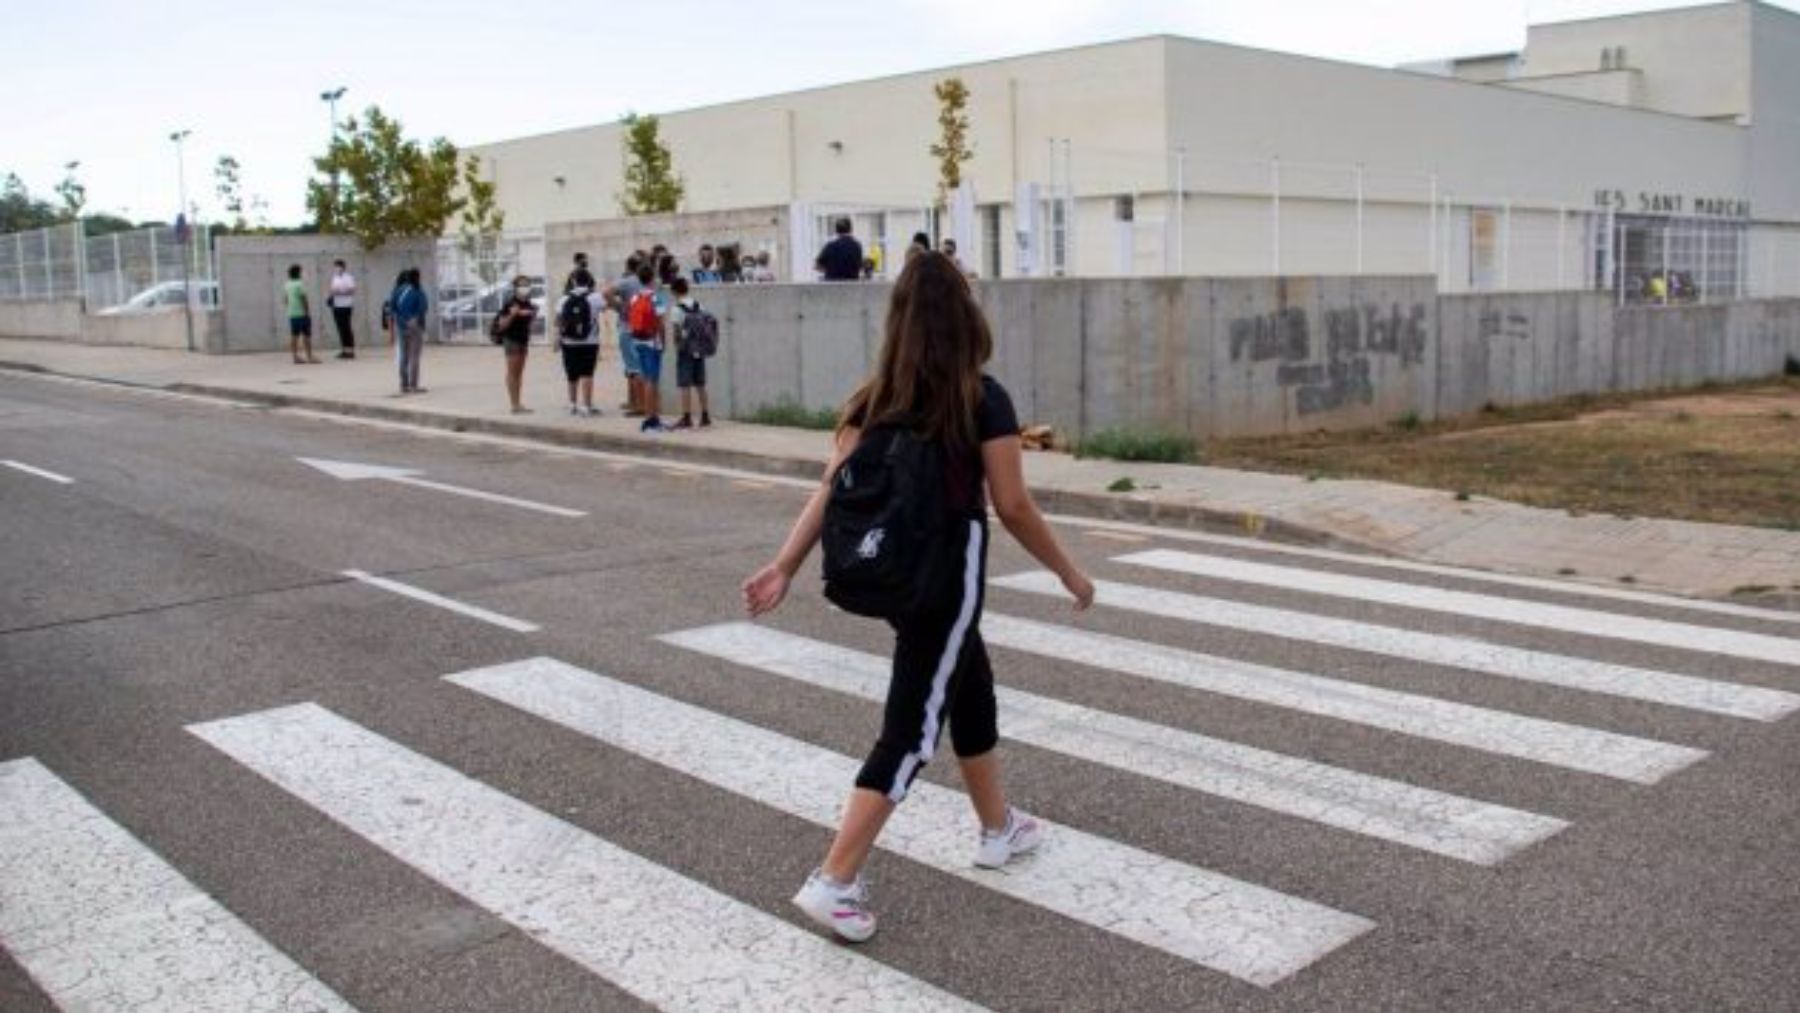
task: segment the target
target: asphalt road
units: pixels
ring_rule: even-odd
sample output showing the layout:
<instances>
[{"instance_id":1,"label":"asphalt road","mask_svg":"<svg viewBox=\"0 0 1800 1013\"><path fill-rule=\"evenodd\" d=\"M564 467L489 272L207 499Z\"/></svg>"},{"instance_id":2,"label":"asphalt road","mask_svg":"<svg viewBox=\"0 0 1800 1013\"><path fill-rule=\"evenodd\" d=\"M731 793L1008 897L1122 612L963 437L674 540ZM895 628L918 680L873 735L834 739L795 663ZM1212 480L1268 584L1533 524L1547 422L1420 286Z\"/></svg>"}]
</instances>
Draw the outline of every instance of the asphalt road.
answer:
<instances>
[{"instance_id":1,"label":"asphalt road","mask_svg":"<svg viewBox=\"0 0 1800 1013\"><path fill-rule=\"evenodd\" d=\"M1073 523L1057 530L1094 576L1126 586L1088 615L1016 586L989 590L990 640L1002 686L1007 778L1016 801L1055 825L1047 851L1000 874L973 873L933 850L941 799L928 789L906 804L869 870L882 932L864 948L823 945L786 901L824 850L840 765L867 750L879 705L835 686L887 649L885 629L826 608L810 576L778 614L740 627L737 583L776 548L805 491L785 482L278 411L0 374L0 462L0 495L0 1008L301 1009L472 1011L749 1007L915 1008L955 1000L1003 1010L1800 1010L1800 622L1526 587L1316 554ZM406 467L423 480L580 512L576 517L394 481L334 479L299 458ZM1001 535L989 567L997 579L1037 569ZM535 657L601 695L529 693L548 670ZM358 570L447 600L436 604L343 575ZM939 760L924 780L954 791L954 764ZM211 930L183 938L193 911L209 911Z\"/></svg>"}]
</instances>

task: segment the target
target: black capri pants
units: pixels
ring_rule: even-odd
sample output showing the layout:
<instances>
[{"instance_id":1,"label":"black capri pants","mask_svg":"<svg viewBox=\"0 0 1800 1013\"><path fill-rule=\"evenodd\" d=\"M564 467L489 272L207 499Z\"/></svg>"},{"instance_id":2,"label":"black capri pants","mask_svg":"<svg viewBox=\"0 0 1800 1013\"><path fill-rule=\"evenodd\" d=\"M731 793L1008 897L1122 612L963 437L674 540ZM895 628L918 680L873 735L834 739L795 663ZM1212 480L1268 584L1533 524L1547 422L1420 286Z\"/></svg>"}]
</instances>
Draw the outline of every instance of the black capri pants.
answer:
<instances>
[{"instance_id":1,"label":"black capri pants","mask_svg":"<svg viewBox=\"0 0 1800 1013\"><path fill-rule=\"evenodd\" d=\"M902 801L919 772L934 756L944 721L948 720L954 752L960 757L976 757L991 751L998 744L997 713L992 669L979 630L984 594L988 531L985 519L968 519L954 584L939 607L893 622L897 642L881 734L856 779L856 786L879 792L896 803Z\"/></svg>"}]
</instances>

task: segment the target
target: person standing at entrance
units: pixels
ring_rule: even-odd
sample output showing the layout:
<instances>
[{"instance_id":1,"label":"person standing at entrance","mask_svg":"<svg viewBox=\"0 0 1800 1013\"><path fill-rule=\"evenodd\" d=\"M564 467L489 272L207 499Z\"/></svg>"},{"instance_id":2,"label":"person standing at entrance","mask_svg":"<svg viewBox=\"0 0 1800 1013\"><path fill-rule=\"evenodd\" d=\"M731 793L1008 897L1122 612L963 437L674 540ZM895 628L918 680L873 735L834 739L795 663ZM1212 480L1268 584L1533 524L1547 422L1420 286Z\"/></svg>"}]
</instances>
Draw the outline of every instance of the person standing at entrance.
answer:
<instances>
[{"instance_id":1,"label":"person standing at entrance","mask_svg":"<svg viewBox=\"0 0 1800 1013\"><path fill-rule=\"evenodd\" d=\"M492 328L493 339L503 347L505 358L505 386L512 414L526 414L532 411L522 404L522 380L528 353L533 323L537 315L537 309L531 298L531 281L528 276L520 275L513 280L513 289L508 301L494 321Z\"/></svg>"},{"instance_id":2,"label":"person standing at entrance","mask_svg":"<svg viewBox=\"0 0 1800 1013\"><path fill-rule=\"evenodd\" d=\"M980 829L974 837L973 865L993 870L1036 847L1045 832L1039 821L1010 807L1001 786L993 673L980 634L988 536L987 499L1013 538L1059 578L1079 610L1091 605L1095 586L1062 549L1025 487L1018 422L1008 392L982 370L992 352L992 334L965 276L941 253L926 252L908 262L891 294L878 368L848 400L839 421L832 461L775 558L741 585L745 609L752 617L769 613L783 601L793 578L823 533L826 510L844 462L856 451L864 432L907 430L935 445L942 470L944 536L935 544L944 555L910 564L949 575L925 606L889 620L898 634L881 732L861 769L826 858L792 900L807 916L849 942L864 942L876 931L860 872L884 825L936 748L945 719Z\"/></svg>"},{"instance_id":3,"label":"person standing at entrance","mask_svg":"<svg viewBox=\"0 0 1800 1013\"><path fill-rule=\"evenodd\" d=\"M420 272L414 267L402 272L399 284L392 298L392 315L402 394L415 394L425 392L419 383L420 365L426 325L427 300L423 292Z\"/></svg>"},{"instance_id":4,"label":"person standing at entrance","mask_svg":"<svg viewBox=\"0 0 1800 1013\"><path fill-rule=\"evenodd\" d=\"M346 262L340 259L333 262L334 272L329 282L328 298L341 348L336 358L352 360L355 356L355 337L353 327L353 319L356 285L354 276L348 271Z\"/></svg>"},{"instance_id":5,"label":"person standing at entrance","mask_svg":"<svg viewBox=\"0 0 1800 1013\"><path fill-rule=\"evenodd\" d=\"M856 281L862 278L863 252L861 244L852 236L852 220L845 216L835 222L835 237L822 248L815 261L815 266L824 281Z\"/></svg>"},{"instance_id":6,"label":"person standing at entrance","mask_svg":"<svg viewBox=\"0 0 1800 1013\"><path fill-rule=\"evenodd\" d=\"M311 339L311 326L310 303L302 278L302 266L293 263L288 269L284 292L290 332L290 342L292 357L295 364L316 364L320 361L314 357Z\"/></svg>"}]
</instances>

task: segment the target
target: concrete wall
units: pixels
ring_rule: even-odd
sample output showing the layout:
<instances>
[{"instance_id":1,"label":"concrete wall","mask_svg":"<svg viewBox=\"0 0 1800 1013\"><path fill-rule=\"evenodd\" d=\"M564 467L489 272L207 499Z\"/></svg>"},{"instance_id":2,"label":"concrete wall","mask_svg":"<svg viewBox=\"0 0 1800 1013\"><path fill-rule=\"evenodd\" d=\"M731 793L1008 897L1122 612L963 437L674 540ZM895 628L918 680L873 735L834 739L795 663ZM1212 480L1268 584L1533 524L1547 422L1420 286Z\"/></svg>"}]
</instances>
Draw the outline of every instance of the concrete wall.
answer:
<instances>
[{"instance_id":1,"label":"concrete wall","mask_svg":"<svg viewBox=\"0 0 1800 1013\"><path fill-rule=\"evenodd\" d=\"M364 251L355 240L341 236L246 236L220 238L217 253L222 299L223 339L216 352L249 352L287 349L289 339L283 286L288 265L300 263L311 301L315 350L336 347L337 337L325 299L334 259L344 259L359 285L354 326L359 346L386 343L380 328L380 308L401 269L417 266L432 304L428 318L428 339L440 338L436 301L436 240L412 240L388 244L374 251Z\"/></svg>"},{"instance_id":2,"label":"concrete wall","mask_svg":"<svg viewBox=\"0 0 1800 1013\"><path fill-rule=\"evenodd\" d=\"M84 313L80 300L55 300L51 301L0 301L0 336L56 340L83 344L137 346L186 350L188 344L186 316L178 310L147 313L109 315ZM207 351L217 350L224 332L220 313L196 312L194 316L194 341L196 350Z\"/></svg>"},{"instance_id":3,"label":"concrete wall","mask_svg":"<svg viewBox=\"0 0 1800 1013\"><path fill-rule=\"evenodd\" d=\"M1112 428L1173 431L1203 436L1263 435L1384 425L1407 415L1430 419L1590 392L1649 390L1777 375L1788 355L1800 356L1800 300L1750 301L1718 306L1616 308L1604 294L1560 292L1440 297L1427 277L1348 277L982 281L976 287L994 330L995 355L989 370L1009 387L1023 421L1049 423L1071 436ZM721 319L721 353L711 366L710 389L716 411L740 417L786 399L821 409L838 405L868 372L877 355L890 287L884 283L702 287L701 301Z\"/></svg>"},{"instance_id":4,"label":"concrete wall","mask_svg":"<svg viewBox=\"0 0 1800 1013\"><path fill-rule=\"evenodd\" d=\"M596 276L606 281L621 274L625 260L636 249L649 249L659 243L672 250L686 271L697 265L696 253L702 244L722 245L736 242L743 252L770 251L772 267L780 278L786 275L790 260L780 254L788 242L789 210L784 206L731 211L647 216L550 224L545 230L547 277L551 291L558 291L571 268L574 252L586 252Z\"/></svg>"}]
</instances>

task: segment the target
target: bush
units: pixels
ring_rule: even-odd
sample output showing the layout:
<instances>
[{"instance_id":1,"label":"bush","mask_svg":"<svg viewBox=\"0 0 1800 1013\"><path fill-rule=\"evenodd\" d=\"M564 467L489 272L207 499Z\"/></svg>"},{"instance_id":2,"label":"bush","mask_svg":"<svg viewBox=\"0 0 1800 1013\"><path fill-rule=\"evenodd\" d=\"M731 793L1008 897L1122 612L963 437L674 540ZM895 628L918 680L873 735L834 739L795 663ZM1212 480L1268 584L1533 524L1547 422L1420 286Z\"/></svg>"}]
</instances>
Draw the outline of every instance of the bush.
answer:
<instances>
[{"instance_id":1,"label":"bush","mask_svg":"<svg viewBox=\"0 0 1800 1013\"><path fill-rule=\"evenodd\" d=\"M1800 376L1800 357L1789 355L1785 358L1784 373L1789 376Z\"/></svg>"},{"instance_id":2,"label":"bush","mask_svg":"<svg viewBox=\"0 0 1800 1013\"><path fill-rule=\"evenodd\" d=\"M1103 430L1091 434L1079 442L1075 449L1076 456L1083 458L1104 458L1127 461L1171 463L1191 463L1198 458L1197 444L1193 438L1181 434L1125 430Z\"/></svg>"},{"instance_id":3,"label":"bush","mask_svg":"<svg viewBox=\"0 0 1800 1013\"><path fill-rule=\"evenodd\" d=\"M839 415L837 409L808 409L790 399L785 398L772 405L761 405L742 420L753 424L828 431L836 429Z\"/></svg>"},{"instance_id":4,"label":"bush","mask_svg":"<svg viewBox=\"0 0 1800 1013\"><path fill-rule=\"evenodd\" d=\"M1419 430L1423 423L1421 418L1416 411L1409 411L1396 419L1391 423L1392 427L1400 431L1411 432Z\"/></svg>"}]
</instances>

